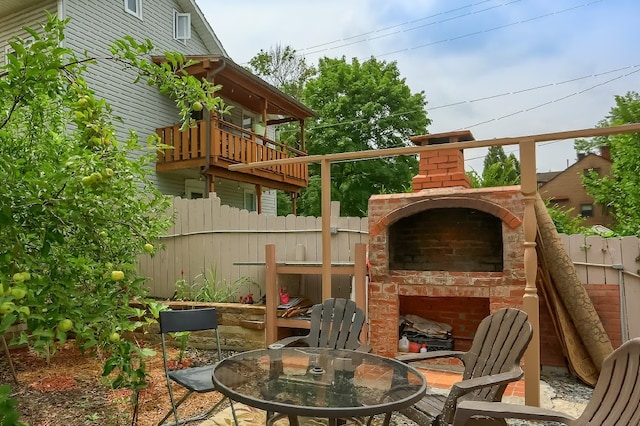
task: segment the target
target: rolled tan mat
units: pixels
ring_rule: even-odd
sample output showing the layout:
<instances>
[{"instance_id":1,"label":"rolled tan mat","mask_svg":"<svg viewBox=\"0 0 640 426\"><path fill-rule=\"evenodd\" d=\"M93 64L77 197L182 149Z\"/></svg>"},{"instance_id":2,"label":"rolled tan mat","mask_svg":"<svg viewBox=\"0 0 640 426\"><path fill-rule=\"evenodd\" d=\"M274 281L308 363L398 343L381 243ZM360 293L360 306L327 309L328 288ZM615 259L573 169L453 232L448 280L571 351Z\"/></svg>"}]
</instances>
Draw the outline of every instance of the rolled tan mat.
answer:
<instances>
[{"instance_id":1,"label":"rolled tan mat","mask_svg":"<svg viewBox=\"0 0 640 426\"><path fill-rule=\"evenodd\" d=\"M578 333L554 286L548 271L546 259L543 252L543 244L538 233L537 243L538 257L538 268L537 285L548 309L552 321L564 356L565 356L569 370L583 382L591 386L595 386L599 376L599 374Z\"/></svg>"},{"instance_id":2,"label":"rolled tan mat","mask_svg":"<svg viewBox=\"0 0 640 426\"><path fill-rule=\"evenodd\" d=\"M578 278L572 261L566 251L553 222L539 193L536 200L535 208L540 236L543 245L542 249L547 260L547 267L555 288L575 328L595 367L599 373L603 360L613 352L613 347L596 310L583 284Z\"/></svg>"}]
</instances>

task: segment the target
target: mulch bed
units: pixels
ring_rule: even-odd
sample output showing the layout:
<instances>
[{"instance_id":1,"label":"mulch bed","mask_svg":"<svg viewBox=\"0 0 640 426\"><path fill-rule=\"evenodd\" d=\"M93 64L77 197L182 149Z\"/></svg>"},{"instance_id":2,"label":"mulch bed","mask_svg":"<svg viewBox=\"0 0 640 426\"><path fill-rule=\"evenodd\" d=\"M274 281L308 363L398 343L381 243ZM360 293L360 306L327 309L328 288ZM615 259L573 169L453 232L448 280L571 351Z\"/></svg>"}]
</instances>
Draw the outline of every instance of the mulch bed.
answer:
<instances>
[{"instance_id":1,"label":"mulch bed","mask_svg":"<svg viewBox=\"0 0 640 426\"><path fill-rule=\"evenodd\" d=\"M130 425L132 414L129 390L113 389L109 386L109 380L101 375L105 357L83 355L73 346L73 342L68 342L60 347L47 366L47 361L25 347L11 349L11 355L18 378L18 384L14 383L5 355L0 353L0 383L10 384L12 388L12 396L18 400L17 408L21 415L20 420L32 426L81 426L90 425L111 426ZM149 387L140 394L140 406L137 425L148 426L157 424L170 406L164 374L160 347L153 347L158 354L147 361L147 371L149 375ZM201 412L214 405L221 397L216 392L202 395L192 395L181 407L181 413L188 415ZM187 355L193 366L208 364L214 361L210 352L188 350ZM182 389L174 393L179 399L183 394ZM174 357L178 350L172 350Z\"/></svg>"}]
</instances>

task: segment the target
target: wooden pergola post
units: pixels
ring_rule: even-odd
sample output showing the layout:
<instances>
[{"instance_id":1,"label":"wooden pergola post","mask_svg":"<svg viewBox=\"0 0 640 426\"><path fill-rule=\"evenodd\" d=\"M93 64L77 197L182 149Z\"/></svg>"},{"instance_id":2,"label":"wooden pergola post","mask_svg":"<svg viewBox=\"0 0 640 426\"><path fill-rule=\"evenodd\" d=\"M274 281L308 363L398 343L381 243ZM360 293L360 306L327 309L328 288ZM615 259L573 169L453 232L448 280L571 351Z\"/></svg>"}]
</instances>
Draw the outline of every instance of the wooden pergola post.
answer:
<instances>
[{"instance_id":1,"label":"wooden pergola post","mask_svg":"<svg viewBox=\"0 0 640 426\"><path fill-rule=\"evenodd\" d=\"M525 202L523 223L524 233L524 261L525 287L523 299L523 307L528 316L533 328L533 336L524 356L525 384L525 405L540 406L540 337L539 314L539 303L536 286L537 266L536 238L537 222L535 211L535 205L537 190L535 141L525 139L519 143L521 163L521 190Z\"/></svg>"},{"instance_id":2,"label":"wooden pergola post","mask_svg":"<svg viewBox=\"0 0 640 426\"><path fill-rule=\"evenodd\" d=\"M331 257L332 259L331 246L331 165L330 160L325 158L321 160L321 212L322 216L321 220L322 226L322 265L323 265L321 278L322 286L322 294L331 294L331 282L332 278L331 269Z\"/></svg>"}]
</instances>

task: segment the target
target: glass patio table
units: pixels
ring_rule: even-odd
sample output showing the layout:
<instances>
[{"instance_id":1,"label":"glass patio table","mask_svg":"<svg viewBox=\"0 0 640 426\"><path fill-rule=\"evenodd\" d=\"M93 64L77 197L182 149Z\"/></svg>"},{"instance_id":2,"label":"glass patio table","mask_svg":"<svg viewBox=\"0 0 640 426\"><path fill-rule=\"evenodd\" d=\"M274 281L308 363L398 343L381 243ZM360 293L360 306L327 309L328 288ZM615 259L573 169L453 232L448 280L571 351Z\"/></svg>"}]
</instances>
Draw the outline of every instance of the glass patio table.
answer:
<instances>
[{"instance_id":1,"label":"glass patio table","mask_svg":"<svg viewBox=\"0 0 640 426\"><path fill-rule=\"evenodd\" d=\"M362 418L378 414L385 414L384 424L388 426L392 412L412 405L424 396L426 389L426 381L423 375L413 367L394 359L357 351L298 347L278 347L272 344L270 348L239 353L219 362L213 372L213 381L218 391L233 400L276 414L268 415L267 426L282 418L287 416L292 426L298 426L298 416L327 418L330 425L336 425L338 419L351 419L362 425Z\"/></svg>"}]
</instances>

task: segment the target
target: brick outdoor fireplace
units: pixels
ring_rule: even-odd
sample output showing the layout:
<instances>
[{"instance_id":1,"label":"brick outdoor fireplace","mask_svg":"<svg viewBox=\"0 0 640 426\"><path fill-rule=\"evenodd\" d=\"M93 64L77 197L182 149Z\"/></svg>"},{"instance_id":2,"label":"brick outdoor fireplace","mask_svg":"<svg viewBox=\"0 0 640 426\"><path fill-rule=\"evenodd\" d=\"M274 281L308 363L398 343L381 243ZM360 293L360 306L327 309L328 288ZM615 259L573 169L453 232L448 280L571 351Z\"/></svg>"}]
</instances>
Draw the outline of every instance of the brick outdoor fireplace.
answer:
<instances>
[{"instance_id":1,"label":"brick outdoor fireplace","mask_svg":"<svg viewBox=\"0 0 640 426\"><path fill-rule=\"evenodd\" d=\"M370 272L369 299L370 343L376 353L391 356L397 353L399 315L412 314L452 325L456 350L467 350L480 320L500 308L521 305L525 284L523 253L524 237L522 223L524 201L519 186L472 189L464 170L463 150L447 148L447 143L474 140L469 130L444 134L427 135L411 138L418 145L442 145L442 149L422 152L419 163L419 173L413 180L414 193L371 196L369 203L369 250Z\"/></svg>"}]
</instances>

